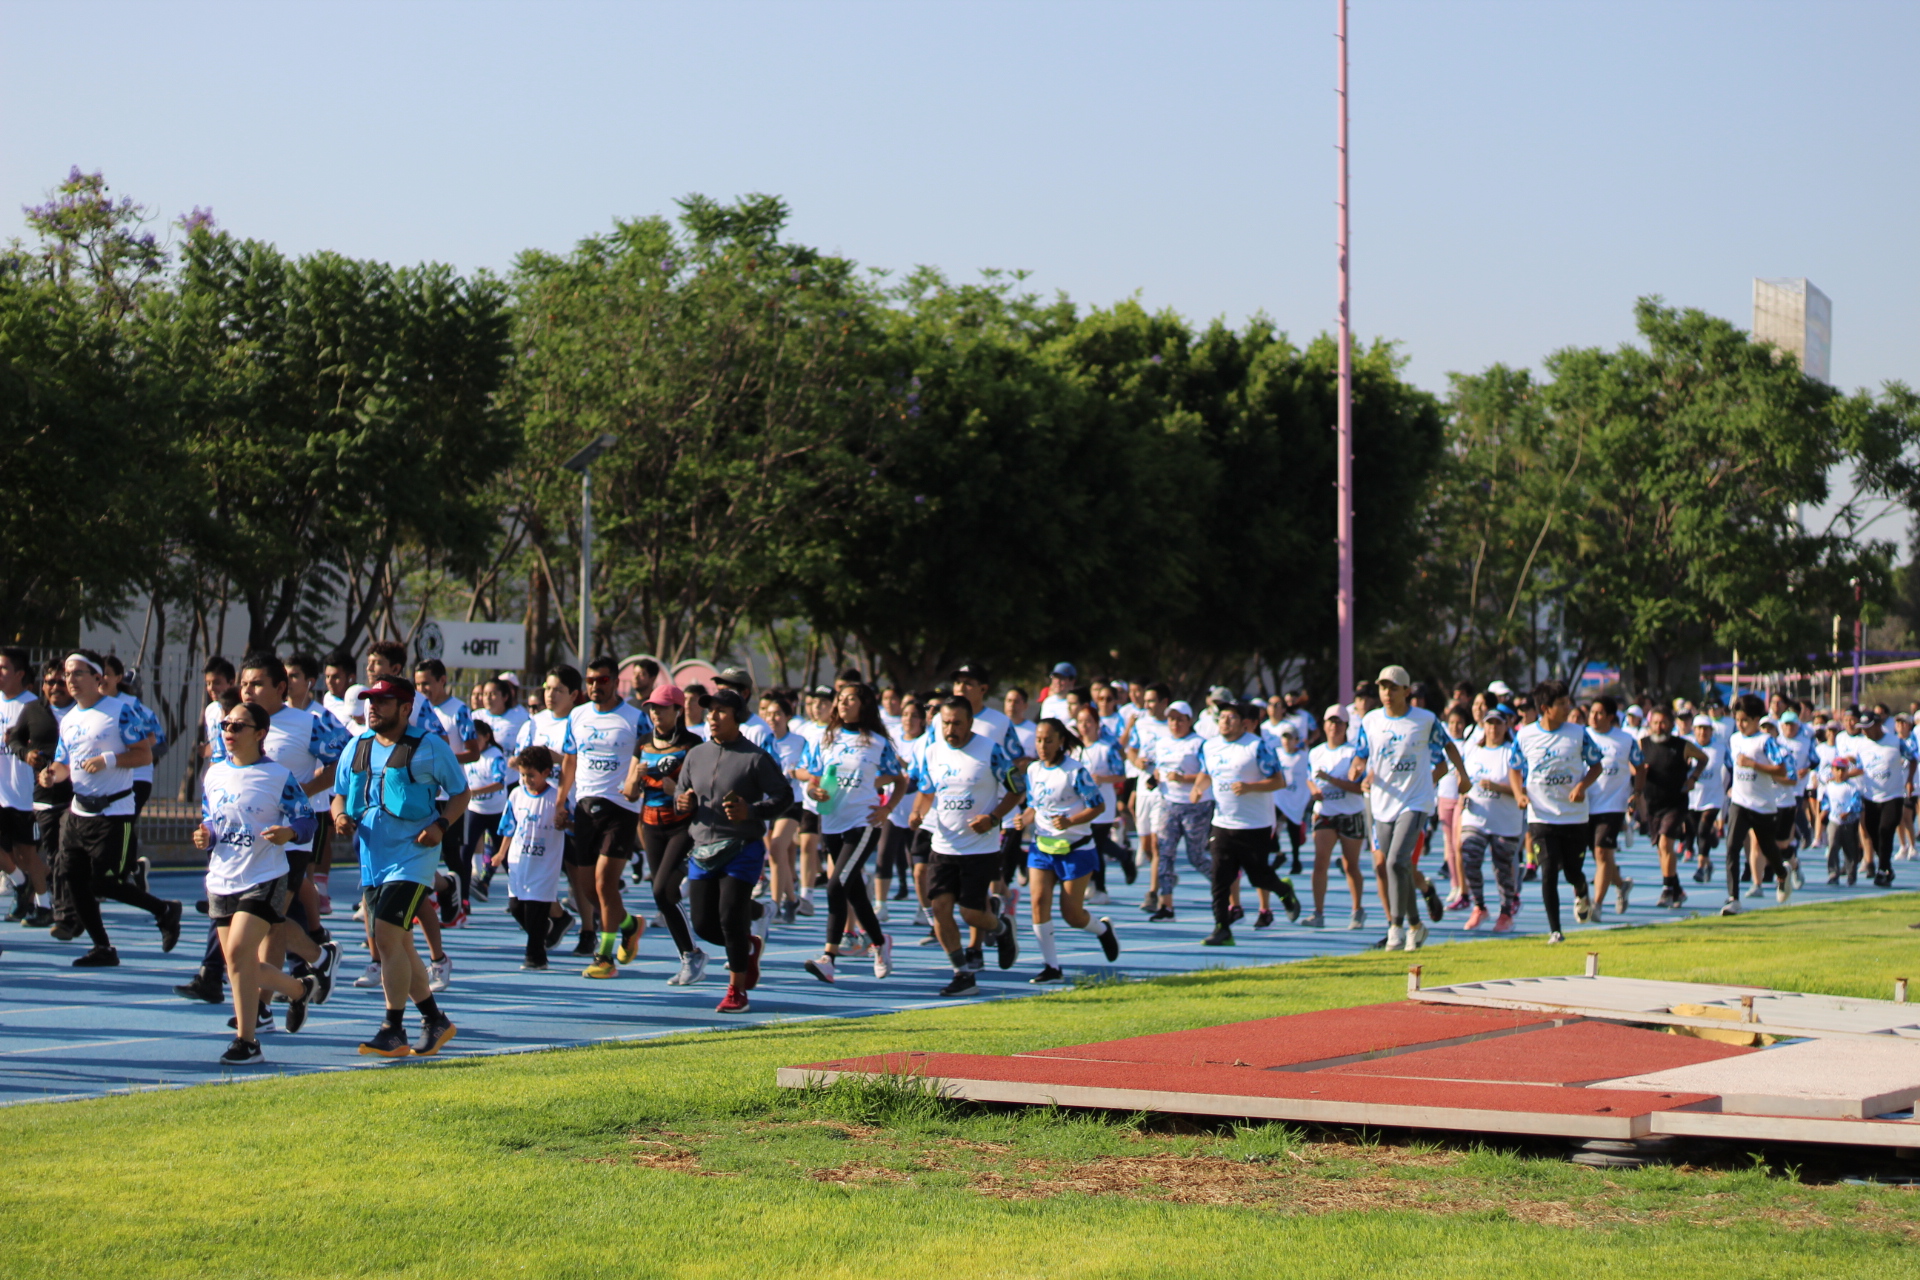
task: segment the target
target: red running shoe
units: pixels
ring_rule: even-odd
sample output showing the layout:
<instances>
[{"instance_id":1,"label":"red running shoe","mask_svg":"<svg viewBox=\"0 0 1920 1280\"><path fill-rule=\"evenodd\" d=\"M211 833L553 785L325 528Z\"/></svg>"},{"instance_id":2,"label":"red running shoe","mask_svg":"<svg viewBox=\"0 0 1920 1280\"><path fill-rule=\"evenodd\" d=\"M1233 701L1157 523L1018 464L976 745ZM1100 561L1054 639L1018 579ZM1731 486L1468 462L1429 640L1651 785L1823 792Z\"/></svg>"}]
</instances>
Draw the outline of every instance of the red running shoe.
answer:
<instances>
[{"instance_id":1,"label":"red running shoe","mask_svg":"<svg viewBox=\"0 0 1920 1280\"><path fill-rule=\"evenodd\" d=\"M750 954L742 983L743 989L750 990L756 987L760 978L760 963L766 941L756 934L750 940Z\"/></svg>"},{"instance_id":2,"label":"red running shoe","mask_svg":"<svg viewBox=\"0 0 1920 1280\"><path fill-rule=\"evenodd\" d=\"M730 985L724 997L716 1007L716 1012L727 1013L743 1013L749 1010L750 1002L745 990L737 986Z\"/></svg>"}]
</instances>

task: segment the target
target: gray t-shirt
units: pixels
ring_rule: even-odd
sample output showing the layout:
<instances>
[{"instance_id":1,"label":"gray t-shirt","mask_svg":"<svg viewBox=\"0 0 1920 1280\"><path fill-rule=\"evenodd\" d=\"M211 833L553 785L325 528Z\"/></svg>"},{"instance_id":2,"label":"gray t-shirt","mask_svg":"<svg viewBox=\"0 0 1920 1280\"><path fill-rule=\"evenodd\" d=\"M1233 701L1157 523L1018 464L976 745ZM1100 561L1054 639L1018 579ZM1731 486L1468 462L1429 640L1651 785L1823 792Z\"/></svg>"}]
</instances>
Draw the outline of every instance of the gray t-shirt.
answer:
<instances>
[{"instance_id":1,"label":"gray t-shirt","mask_svg":"<svg viewBox=\"0 0 1920 1280\"><path fill-rule=\"evenodd\" d=\"M689 835L696 846L731 839L756 840L765 833L765 823L785 811L792 803L792 788L777 759L743 737L728 744L706 741L688 751L680 776L683 790L697 797ZM730 822L722 812L721 801L735 791L751 806L752 814L744 822Z\"/></svg>"}]
</instances>

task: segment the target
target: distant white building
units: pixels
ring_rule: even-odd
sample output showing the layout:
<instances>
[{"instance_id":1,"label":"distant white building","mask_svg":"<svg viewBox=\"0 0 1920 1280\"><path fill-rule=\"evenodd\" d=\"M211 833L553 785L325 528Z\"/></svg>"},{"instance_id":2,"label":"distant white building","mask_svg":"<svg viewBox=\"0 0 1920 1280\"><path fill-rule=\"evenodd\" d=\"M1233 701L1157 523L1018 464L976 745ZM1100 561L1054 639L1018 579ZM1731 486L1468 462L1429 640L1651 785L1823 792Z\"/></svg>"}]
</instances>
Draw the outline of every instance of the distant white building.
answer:
<instances>
[{"instance_id":1,"label":"distant white building","mask_svg":"<svg viewBox=\"0 0 1920 1280\"><path fill-rule=\"evenodd\" d=\"M1768 342L1798 357L1804 374L1830 384L1831 301L1806 278L1753 279L1753 313L1752 334L1755 340Z\"/></svg>"}]
</instances>

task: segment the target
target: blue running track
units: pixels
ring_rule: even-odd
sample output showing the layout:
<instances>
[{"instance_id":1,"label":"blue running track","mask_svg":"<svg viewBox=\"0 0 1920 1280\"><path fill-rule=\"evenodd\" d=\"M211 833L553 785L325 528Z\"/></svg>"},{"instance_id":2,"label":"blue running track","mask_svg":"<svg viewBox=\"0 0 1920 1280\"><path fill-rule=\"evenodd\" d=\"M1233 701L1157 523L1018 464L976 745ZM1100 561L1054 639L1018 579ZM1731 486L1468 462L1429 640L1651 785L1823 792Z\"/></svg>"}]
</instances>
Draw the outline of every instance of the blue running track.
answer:
<instances>
[{"instance_id":1,"label":"blue running track","mask_svg":"<svg viewBox=\"0 0 1920 1280\"><path fill-rule=\"evenodd\" d=\"M637 961L612 982L582 979L569 935L545 973L520 972L524 935L504 911L504 875L490 904L478 904L467 928L446 931L454 981L439 999L460 1030L441 1057L495 1054L779 1021L878 1014L942 1004L936 993L951 975L942 953L919 945L910 901L889 903L896 940L894 977L878 982L865 959L843 959L837 984L823 985L802 968L819 951L825 928L824 894L817 914L775 929L749 1015L716 1015L726 978L717 957L704 983L687 989L665 985L678 966L665 930L648 930ZM171 955L161 955L151 918L109 902L105 914L123 963L116 969L72 970L85 939L58 944L44 931L0 924L0 1103L81 1098L128 1090L216 1082L235 1074L215 1061L228 1042L231 1007L184 1001L171 988L191 977L204 945L205 920L190 909L203 894L197 873L156 872L153 891L189 903L183 940ZM1116 867L1110 877L1113 902L1094 911L1112 918L1124 949L1114 970L1138 978L1222 966L1252 966L1365 951L1383 936L1379 903L1370 900L1368 928L1348 931L1350 904L1337 874L1328 899L1329 928L1312 930L1285 922L1256 932L1250 916L1235 929L1235 948L1202 948L1210 923L1204 878L1182 867L1175 921L1149 924L1138 906L1143 889L1124 885ZM405 1067L355 1052L381 1022L381 993L351 985L365 964L360 928L350 916L356 879L351 863L333 872L336 913L326 920L345 952L335 993L298 1034L264 1033L265 1064L240 1075ZM1723 891L1682 878L1692 900L1684 913L1656 910L1659 882L1653 851L1640 840L1622 853L1622 865L1638 883L1628 915L1607 911L1600 926L1571 925L1571 897L1564 898L1572 932L1718 911ZM1022 902L1020 963L1002 974L989 947L978 999L1034 994L1027 981L1041 966ZM1508 935L1463 932L1464 913L1433 926L1428 945L1467 938L1536 936L1544 926L1537 883L1528 885L1519 925ZM1091 934L1060 928L1061 960L1069 975L1109 972ZM1819 873L1793 898L1797 904L1875 893L1871 886L1828 888ZM1772 908L1771 889L1742 907Z\"/></svg>"}]
</instances>

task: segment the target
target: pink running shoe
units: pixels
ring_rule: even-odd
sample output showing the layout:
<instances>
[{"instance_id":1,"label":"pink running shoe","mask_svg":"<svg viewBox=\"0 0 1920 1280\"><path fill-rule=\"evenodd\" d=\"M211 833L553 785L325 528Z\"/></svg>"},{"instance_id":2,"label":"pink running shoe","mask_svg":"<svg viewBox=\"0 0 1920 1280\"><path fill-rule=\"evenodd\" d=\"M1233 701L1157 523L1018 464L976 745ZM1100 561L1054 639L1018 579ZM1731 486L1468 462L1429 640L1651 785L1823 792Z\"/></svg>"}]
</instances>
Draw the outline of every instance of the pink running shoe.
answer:
<instances>
[{"instance_id":1,"label":"pink running shoe","mask_svg":"<svg viewBox=\"0 0 1920 1280\"><path fill-rule=\"evenodd\" d=\"M1504 911L1498 917L1494 926L1494 932L1506 932L1511 930L1513 926L1513 916Z\"/></svg>"},{"instance_id":2,"label":"pink running shoe","mask_svg":"<svg viewBox=\"0 0 1920 1280\"><path fill-rule=\"evenodd\" d=\"M1484 907L1476 905L1462 927L1469 931L1477 929L1486 921L1487 913Z\"/></svg>"}]
</instances>

